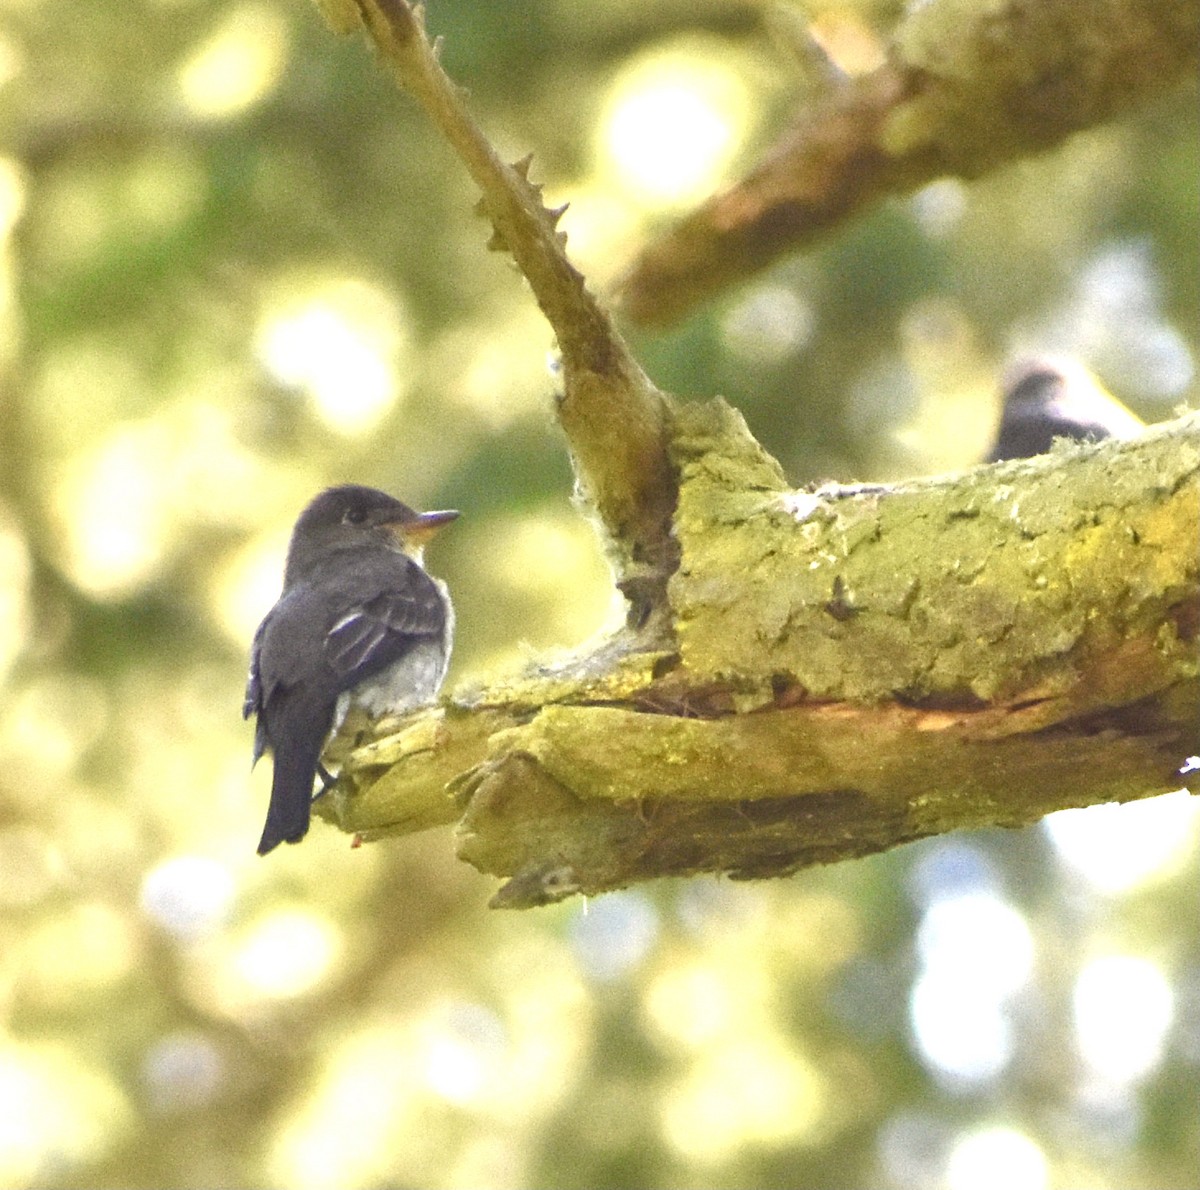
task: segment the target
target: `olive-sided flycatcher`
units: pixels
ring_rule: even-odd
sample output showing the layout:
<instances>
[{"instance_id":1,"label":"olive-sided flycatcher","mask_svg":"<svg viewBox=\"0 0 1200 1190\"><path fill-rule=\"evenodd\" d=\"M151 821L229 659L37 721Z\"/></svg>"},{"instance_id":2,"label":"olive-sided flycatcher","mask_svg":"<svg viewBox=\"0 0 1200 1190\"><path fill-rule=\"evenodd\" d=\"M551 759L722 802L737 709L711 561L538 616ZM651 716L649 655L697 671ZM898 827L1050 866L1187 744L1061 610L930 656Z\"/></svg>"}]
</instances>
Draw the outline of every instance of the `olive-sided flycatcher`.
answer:
<instances>
[{"instance_id":1,"label":"olive-sided flycatcher","mask_svg":"<svg viewBox=\"0 0 1200 1190\"><path fill-rule=\"evenodd\" d=\"M458 516L453 510L419 513L383 492L363 486L343 485L323 491L301 512L289 543L281 597L260 624L253 641L243 715L257 714L253 761L270 748L275 759L270 804L258 852L265 855L281 842L297 843L308 832L315 777L330 780L320 763L321 751L353 703L374 715L408 710L433 700L445 676L452 643L454 616L445 584L427 574L422 565L423 545L444 525Z\"/></svg>"}]
</instances>

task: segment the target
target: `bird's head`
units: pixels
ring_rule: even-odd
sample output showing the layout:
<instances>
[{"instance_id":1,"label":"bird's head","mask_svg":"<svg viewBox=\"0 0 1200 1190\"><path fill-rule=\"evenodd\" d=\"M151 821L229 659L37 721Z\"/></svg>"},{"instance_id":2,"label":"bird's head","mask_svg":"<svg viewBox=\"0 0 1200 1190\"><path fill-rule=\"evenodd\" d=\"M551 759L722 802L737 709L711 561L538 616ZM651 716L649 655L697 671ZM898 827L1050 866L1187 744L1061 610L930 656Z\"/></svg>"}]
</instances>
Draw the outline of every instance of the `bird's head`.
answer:
<instances>
[{"instance_id":1,"label":"bird's head","mask_svg":"<svg viewBox=\"0 0 1200 1190\"><path fill-rule=\"evenodd\" d=\"M420 563L425 544L445 525L459 516L454 510L419 512L382 491L359 485L341 485L323 491L313 499L300 515L292 534L285 573L285 586L304 576L315 557L375 540L399 550Z\"/></svg>"}]
</instances>

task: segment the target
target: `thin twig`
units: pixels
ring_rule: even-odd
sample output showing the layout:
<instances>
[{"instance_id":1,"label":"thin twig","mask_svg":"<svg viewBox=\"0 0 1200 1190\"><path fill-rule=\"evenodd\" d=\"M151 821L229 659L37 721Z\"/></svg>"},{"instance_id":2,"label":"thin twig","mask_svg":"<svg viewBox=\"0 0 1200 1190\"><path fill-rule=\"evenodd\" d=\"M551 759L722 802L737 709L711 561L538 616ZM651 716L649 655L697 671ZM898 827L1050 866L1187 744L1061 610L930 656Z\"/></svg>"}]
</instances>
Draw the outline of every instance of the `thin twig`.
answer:
<instances>
[{"instance_id":1,"label":"thin twig","mask_svg":"<svg viewBox=\"0 0 1200 1190\"><path fill-rule=\"evenodd\" d=\"M461 92L438 63L438 45L426 36L422 9L400 0L357 0L368 32L401 86L417 100L449 143L483 192L480 210L494 224L496 245L511 252L557 337L562 357L564 392L558 408L582 492L592 502L610 538L619 579L653 603L658 603L675 559L669 528L677 488L667 453L667 401L643 374L616 328L567 257L557 224L564 208L548 209L542 201L541 187L529 181L530 158L510 166L501 159L469 113Z\"/></svg>"}]
</instances>

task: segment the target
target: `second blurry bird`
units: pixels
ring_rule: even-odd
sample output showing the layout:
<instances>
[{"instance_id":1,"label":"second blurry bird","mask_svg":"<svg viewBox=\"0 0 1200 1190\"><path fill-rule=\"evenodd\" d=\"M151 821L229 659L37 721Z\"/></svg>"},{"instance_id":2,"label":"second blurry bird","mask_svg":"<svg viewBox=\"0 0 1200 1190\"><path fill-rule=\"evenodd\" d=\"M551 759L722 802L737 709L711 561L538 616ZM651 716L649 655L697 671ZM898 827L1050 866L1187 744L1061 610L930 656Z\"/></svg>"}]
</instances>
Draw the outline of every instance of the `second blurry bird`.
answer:
<instances>
[{"instance_id":1,"label":"second blurry bird","mask_svg":"<svg viewBox=\"0 0 1200 1190\"><path fill-rule=\"evenodd\" d=\"M298 842L307 832L316 775L329 779L320 764L321 751L353 703L375 715L405 711L433 700L444 678L452 645L454 616L445 584L427 574L422 565L423 546L442 526L459 516L454 510L420 513L383 492L359 485L344 485L323 491L304 509L293 530L286 561L282 594L254 636L243 714L257 716L253 759L271 749L274 767L269 810L257 852L264 855L282 842Z\"/></svg>"},{"instance_id":2,"label":"second blurry bird","mask_svg":"<svg viewBox=\"0 0 1200 1190\"><path fill-rule=\"evenodd\" d=\"M1064 438L1080 441L1098 441L1108 438L1126 439L1136 436L1145 424L1108 392L1084 366L1069 358L1045 357L1021 360L1011 368L1003 383L1003 410L994 445L986 461L990 462L1029 457L1050 451L1055 439Z\"/></svg>"}]
</instances>

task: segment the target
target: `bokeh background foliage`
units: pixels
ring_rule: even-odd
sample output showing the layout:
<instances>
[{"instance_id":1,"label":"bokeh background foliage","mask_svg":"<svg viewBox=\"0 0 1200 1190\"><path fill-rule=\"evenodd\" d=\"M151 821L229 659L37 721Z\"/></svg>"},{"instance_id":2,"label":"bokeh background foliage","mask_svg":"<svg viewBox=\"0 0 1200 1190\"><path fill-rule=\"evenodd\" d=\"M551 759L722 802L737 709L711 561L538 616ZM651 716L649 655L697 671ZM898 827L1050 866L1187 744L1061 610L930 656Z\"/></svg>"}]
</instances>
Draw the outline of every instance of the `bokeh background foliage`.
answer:
<instances>
[{"instance_id":1,"label":"bokeh background foliage","mask_svg":"<svg viewBox=\"0 0 1200 1190\"><path fill-rule=\"evenodd\" d=\"M1183 795L1054 816L1036 830L948 837L771 885L678 882L522 915L486 913L487 883L454 860L446 833L358 848L326 826L263 862L253 854L270 772L247 773L249 730L237 719L247 639L276 592L285 538L298 507L322 484L353 479L467 513L430 559L454 589L461 627L452 683L480 678L538 651L576 643L617 614L590 526L570 508L570 475L551 412L550 337L519 277L487 241L460 170L355 39L338 40L297 0L104 0L73 6L6 0L1 4L0 353L0 1186L591 1187L1192 1187L1200 1164L1200 931L1197 808ZM1186 92L968 187L949 179L883 207L664 335L633 334L644 363L665 389L730 397L794 478L878 478L970 464L992 432L999 370L1023 351L1071 352L1144 417L1157 420L1194 395L1198 284L1196 95ZM803 87L777 31L796 10L735 1L436 0L429 21L486 127L514 158L531 149L580 267L602 289L643 236L749 162L782 126ZM812 4L818 36L847 72L871 68L898 4Z\"/></svg>"}]
</instances>

